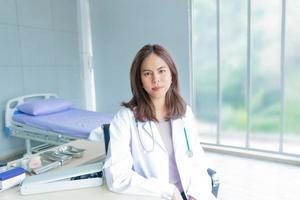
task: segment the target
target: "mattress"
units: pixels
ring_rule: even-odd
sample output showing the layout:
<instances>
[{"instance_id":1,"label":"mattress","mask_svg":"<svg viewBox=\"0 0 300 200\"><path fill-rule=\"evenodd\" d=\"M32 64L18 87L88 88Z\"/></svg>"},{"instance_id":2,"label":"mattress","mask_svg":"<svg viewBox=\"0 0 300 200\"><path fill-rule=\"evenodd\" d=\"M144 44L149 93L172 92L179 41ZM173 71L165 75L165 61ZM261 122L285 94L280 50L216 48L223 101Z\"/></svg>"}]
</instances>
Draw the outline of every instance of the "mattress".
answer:
<instances>
[{"instance_id":1,"label":"mattress","mask_svg":"<svg viewBox=\"0 0 300 200\"><path fill-rule=\"evenodd\" d=\"M75 108L72 108L67 110L56 113L51 113L53 114L35 116L26 114L21 112L14 113L13 117L13 121L33 127L49 131L57 132L66 135L73 137L80 138L88 138L92 130L97 128L104 124L110 123L114 115L106 113L89 111Z\"/></svg>"}]
</instances>

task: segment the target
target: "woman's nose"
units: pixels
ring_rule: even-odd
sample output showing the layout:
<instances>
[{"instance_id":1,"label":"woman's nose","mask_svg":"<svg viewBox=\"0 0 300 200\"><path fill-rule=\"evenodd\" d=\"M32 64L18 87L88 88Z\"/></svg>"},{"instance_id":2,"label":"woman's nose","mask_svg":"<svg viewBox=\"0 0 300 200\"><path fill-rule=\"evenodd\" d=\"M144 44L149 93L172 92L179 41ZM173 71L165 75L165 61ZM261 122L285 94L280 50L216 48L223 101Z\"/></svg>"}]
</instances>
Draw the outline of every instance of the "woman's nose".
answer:
<instances>
[{"instance_id":1,"label":"woman's nose","mask_svg":"<svg viewBox=\"0 0 300 200\"><path fill-rule=\"evenodd\" d=\"M157 83L160 82L160 79L158 75L154 74L152 80L153 83Z\"/></svg>"}]
</instances>

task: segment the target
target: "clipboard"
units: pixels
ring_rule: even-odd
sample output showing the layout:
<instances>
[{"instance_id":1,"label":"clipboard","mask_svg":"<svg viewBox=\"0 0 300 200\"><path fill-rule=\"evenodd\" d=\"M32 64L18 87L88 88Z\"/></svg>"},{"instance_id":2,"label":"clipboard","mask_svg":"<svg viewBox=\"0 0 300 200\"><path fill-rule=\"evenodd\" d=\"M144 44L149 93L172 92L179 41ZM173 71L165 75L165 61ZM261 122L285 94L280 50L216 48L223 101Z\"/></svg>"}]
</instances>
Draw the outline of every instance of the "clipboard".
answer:
<instances>
[{"instance_id":1,"label":"clipboard","mask_svg":"<svg viewBox=\"0 0 300 200\"><path fill-rule=\"evenodd\" d=\"M58 191L75 189L91 187L101 186L103 181L102 172L103 166L103 162L98 162L91 164L84 165L77 167L68 169L61 171L56 171L38 175L26 177L21 185L20 189L20 193L23 195L42 193Z\"/></svg>"}]
</instances>

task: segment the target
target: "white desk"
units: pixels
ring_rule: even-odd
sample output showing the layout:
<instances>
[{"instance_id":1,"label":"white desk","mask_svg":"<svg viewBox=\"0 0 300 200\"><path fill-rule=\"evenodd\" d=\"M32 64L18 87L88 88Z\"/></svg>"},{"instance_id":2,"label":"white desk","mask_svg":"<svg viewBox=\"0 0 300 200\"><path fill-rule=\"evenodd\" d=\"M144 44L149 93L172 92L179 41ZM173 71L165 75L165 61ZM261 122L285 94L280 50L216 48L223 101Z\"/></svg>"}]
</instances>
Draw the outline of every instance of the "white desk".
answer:
<instances>
[{"instance_id":1,"label":"white desk","mask_svg":"<svg viewBox=\"0 0 300 200\"><path fill-rule=\"evenodd\" d=\"M108 191L107 187L105 185L98 187L87 188L72 190L68 190L56 192L47 193L30 195L21 195L19 191L19 187L17 187L0 192L0 199L3 200L61 200L59 199L68 200L99 200L103 199L108 200L128 200L126 199L135 200L158 200L161 198L150 197L146 196L128 195L119 194ZM86 149L85 153L83 157L78 159L74 159L69 163L68 163L62 167L55 169L56 171L61 170L93 161L101 158L104 154L104 145L101 143L94 143L83 140L80 140L70 143L76 147L77 147Z\"/></svg>"}]
</instances>

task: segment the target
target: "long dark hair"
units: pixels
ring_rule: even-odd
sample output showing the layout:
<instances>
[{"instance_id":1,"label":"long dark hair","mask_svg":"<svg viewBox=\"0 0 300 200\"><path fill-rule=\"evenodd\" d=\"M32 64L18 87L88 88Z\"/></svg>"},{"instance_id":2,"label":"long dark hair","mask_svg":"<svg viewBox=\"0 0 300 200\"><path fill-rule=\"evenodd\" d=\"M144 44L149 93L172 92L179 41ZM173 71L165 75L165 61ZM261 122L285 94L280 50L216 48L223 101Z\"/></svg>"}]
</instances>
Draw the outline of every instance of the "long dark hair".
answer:
<instances>
[{"instance_id":1,"label":"long dark hair","mask_svg":"<svg viewBox=\"0 0 300 200\"><path fill-rule=\"evenodd\" d=\"M136 55L133 61L131 66L130 75L131 91L133 96L129 102L123 102L121 105L131 109L134 113L136 119L140 121L152 120L153 121L158 121L155 115L155 111L154 106L148 94L144 89L141 79L141 66L143 62L150 54L154 53L166 62L171 72L172 82L170 87L166 94L165 101L166 106L168 114L166 120L172 119L176 119L184 116L186 111L186 104L182 97L180 96L179 91L178 74L175 63L166 49L161 46L157 44L152 45L148 44L141 48Z\"/></svg>"}]
</instances>

